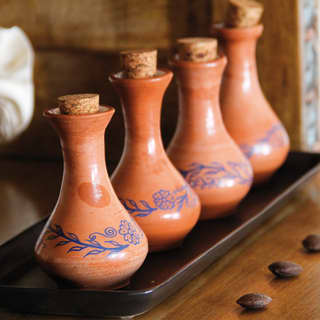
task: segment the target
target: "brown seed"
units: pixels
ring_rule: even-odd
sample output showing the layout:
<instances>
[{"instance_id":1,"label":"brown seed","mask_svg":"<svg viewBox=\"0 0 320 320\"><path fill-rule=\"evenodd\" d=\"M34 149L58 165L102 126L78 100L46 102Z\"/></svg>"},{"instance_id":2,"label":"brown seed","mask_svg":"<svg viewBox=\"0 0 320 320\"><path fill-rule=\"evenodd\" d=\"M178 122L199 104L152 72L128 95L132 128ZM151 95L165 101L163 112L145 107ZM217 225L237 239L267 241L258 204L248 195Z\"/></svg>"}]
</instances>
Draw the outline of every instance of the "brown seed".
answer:
<instances>
[{"instance_id":1,"label":"brown seed","mask_svg":"<svg viewBox=\"0 0 320 320\"><path fill-rule=\"evenodd\" d=\"M270 297L263 294L255 293L251 293L243 296L238 299L237 302L240 305L244 308L254 310L264 309L272 300Z\"/></svg>"},{"instance_id":2,"label":"brown seed","mask_svg":"<svg viewBox=\"0 0 320 320\"><path fill-rule=\"evenodd\" d=\"M268 267L271 272L275 275L282 278L286 278L298 276L302 271L303 269L300 265L292 262L286 261L278 261L273 263Z\"/></svg>"},{"instance_id":3,"label":"brown seed","mask_svg":"<svg viewBox=\"0 0 320 320\"><path fill-rule=\"evenodd\" d=\"M305 249L311 252L316 252L320 251L320 235L312 234L313 235L308 235L302 242L303 245Z\"/></svg>"}]
</instances>

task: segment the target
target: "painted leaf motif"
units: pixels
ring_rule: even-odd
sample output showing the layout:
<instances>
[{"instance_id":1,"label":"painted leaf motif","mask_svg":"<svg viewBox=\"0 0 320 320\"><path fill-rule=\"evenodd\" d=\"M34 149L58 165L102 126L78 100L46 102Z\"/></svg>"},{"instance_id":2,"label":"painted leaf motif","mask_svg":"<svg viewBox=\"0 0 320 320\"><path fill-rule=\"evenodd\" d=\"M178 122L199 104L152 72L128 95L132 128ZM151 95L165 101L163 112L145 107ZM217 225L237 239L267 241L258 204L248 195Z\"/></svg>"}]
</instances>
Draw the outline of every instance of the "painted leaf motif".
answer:
<instances>
[{"instance_id":1,"label":"painted leaf motif","mask_svg":"<svg viewBox=\"0 0 320 320\"><path fill-rule=\"evenodd\" d=\"M116 247L121 246L118 242L114 241L104 241L105 243L109 243L115 246Z\"/></svg>"},{"instance_id":2,"label":"painted leaf motif","mask_svg":"<svg viewBox=\"0 0 320 320\"><path fill-rule=\"evenodd\" d=\"M95 255L99 254L105 250L101 250L95 249L90 251L85 255L83 256L86 257L90 255Z\"/></svg>"},{"instance_id":3,"label":"painted leaf motif","mask_svg":"<svg viewBox=\"0 0 320 320\"><path fill-rule=\"evenodd\" d=\"M69 243L71 241L62 241L58 242L55 246L56 247L65 245Z\"/></svg>"},{"instance_id":4,"label":"painted leaf motif","mask_svg":"<svg viewBox=\"0 0 320 320\"><path fill-rule=\"evenodd\" d=\"M101 247L101 245L98 241L92 240L84 240L86 241L93 245L97 247Z\"/></svg>"},{"instance_id":5,"label":"painted leaf motif","mask_svg":"<svg viewBox=\"0 0 320 320\"><path fill-rule=\"evenodd\" d=\"M147 208L151 208L147 201L143 200L139 201L141 202L141 204Z\"/></svg>"},{"instance_id":6,"label":"painted leaf motif","mask_svg":"<svg viewBox=\"0 0 320 320\"><path fill-rule=\"evenodd\" d=\"M69 237L70 238L73 240L78 241L79 241L79 239L77 235L73 233L68 232L67 234Z\"/></svg>"},{"instance_id":7,"label":"painted leaf motif","mask_svg":"<svg viewBox=\"0 0 320 320\"><path fill-rule=\"evenodd\" d=\"M145 214L141 213L140 214L136 214L135 217L145 217L149 215L151 213L143 213Z\"/></svg>"},{"instance_id":8,"label":"painted leaf motif","mask_svg":"<svg viewBox=\"0 0 320 320\"><path fill-rule=\"evenodd\" d=\"M137 205L135 201L130 199L128 199L128 201L133 207L137 207Z\"/></svg>"},{"instance_id":9,"label":"painted leaf motif","mask_svg":"<svg viewBox=\"0 0 320 320\"><path fill-rule=\"evenodd\" d=\"M180 210L181 210L185 201L187 201L188 197L187 198L187 194L185 194L176 198L177 205L177 209Z\"/></svg>"},{"instance_id":10,"label":"painted leaf motif","mask_svg":"<svg viewBox=\"0 0 320 320\"><path fill-rule=\"evenodd\" d=\"M83 246L73 246L75 247L71 247L67 252L67 253L72 252L80 251L86 248Z\"/></svg>"}]
</instances>

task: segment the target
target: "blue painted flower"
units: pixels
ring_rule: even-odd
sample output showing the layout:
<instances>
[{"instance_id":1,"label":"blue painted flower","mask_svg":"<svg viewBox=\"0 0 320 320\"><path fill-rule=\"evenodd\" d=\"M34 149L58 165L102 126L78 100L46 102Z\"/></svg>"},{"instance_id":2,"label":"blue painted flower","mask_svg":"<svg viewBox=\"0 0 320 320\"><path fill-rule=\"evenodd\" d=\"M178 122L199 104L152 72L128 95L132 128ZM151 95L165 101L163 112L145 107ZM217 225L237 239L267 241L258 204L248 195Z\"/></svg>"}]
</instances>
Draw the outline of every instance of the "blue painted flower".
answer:
<instances>
[{"instance_id":1,"label":"blue painted flower","mask_svg":"<svg viewBox=\"0 0 320 320\"><path fill-rule=\"evenodd\" d=\"M126 220L121 220L119 230L119 234L124 235L128 233L129 231L130 223Z\"/></svg>"},{"instance_id":2,"label":"blue painted flower","mask_svg":"<svg viewBox=\"0 0 320 320\"><path fill-rule=\"evenodd\" d=\"M140 236L132 225L131 223L126 220L121 220L120 226L119 229L119 234L122 235L125 241L130 243L136 245L140 243Z\"/></svg>"},{"instance_id":3,"label":"blue painted flower","mask_svg":"<svg viewBox=\"0 0 320 320\"><path fill-rule=\"evenodd\" d=\"M164 210L168 210L174 208L175 204L175 199L173 195L172 195L170 191L161 189L157 192L153 194L153 200L155 204L159 209Z\"/></svg>"}]
</instances>

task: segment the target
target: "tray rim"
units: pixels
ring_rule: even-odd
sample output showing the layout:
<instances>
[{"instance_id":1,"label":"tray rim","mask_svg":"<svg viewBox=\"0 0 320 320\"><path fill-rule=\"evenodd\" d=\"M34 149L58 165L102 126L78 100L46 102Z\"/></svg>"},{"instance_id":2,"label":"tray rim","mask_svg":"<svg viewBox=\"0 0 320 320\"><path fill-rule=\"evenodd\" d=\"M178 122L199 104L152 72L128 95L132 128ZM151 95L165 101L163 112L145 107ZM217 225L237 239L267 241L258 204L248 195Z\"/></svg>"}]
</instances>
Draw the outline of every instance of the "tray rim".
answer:
<instances>
[{"instance_id":1,"label":"tray rim","mask_svg":"<svg viewBox=\"0 0 320 320\"><path fill-rule=\"evenodd\" d=\"M245 233L233 241L226 251L215 259L208 263L181 285L176 286L170 293L159 299L160 301L156 303L151 302L147 302L141 313L135 313L125 316L114 316L120 318L137 316L147 312L160 303L174 292L181 288L197 276L206 268L212 264L218 259L229 251L233 246L252 232L252 228L255 228L255 223L258 227L265 220L274 214L273 210L276 209L277 205L281 205L295 190L306 182L320 170L320 153L314 152L292 151L289 153L310 156L314 156L318 158L318 163L291 184L283 191L278 194L276 199L273 200L262 209L255 215L236 228L228 235L203 252L198 256L173 273L170 277L157 285L149 289L127 290L107 290L81 289L82 294L94 294L124 296L136 297L139 296L145 296L149 297L157 293L161 296L164 289L171 283L178 280L184 275L186 271L195 266L198 261L209 255L218 248L225 245L224 240L230 238L234 238L239 233L239 229L245 228ZM26 293L31 292L35 292L40 295L42 292L49 293L58 293L62 291L58 288L42 288L24 287L13 285L0 284L0 291L6 290ZM19 240L19 238L28 233L37 226L43 224L48 217L46 217L35 223L3 243L0 247L0 251L8 247L13 243ZM69 289L63 289L64 292L71 293L79 293L80 289L71 288ZM46 314L71 315L75 315L75 313L63 313L48 313ZM31 253L26 260L27 261L33 258ZM112 315L108 315L104 317L112 317ZM270 211L268 215L265 214ZM18 264L22 265L23 263Z\"/></svg>"}]
</instances>

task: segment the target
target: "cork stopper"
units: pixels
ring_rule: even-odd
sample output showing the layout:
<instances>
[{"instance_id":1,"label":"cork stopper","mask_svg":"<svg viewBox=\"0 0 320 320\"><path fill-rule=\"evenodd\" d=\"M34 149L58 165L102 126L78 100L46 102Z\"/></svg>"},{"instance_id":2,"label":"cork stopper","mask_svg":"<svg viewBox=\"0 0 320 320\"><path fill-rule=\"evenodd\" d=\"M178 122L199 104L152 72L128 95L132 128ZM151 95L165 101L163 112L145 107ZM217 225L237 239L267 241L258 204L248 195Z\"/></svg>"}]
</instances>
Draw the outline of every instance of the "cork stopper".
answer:
<instances>
[{"instance_id":1,"label":"cork stopper","mask_svg":"<svg viewBox=\"0 0 320 320\"><path fill-rule=\"evenodd\" d=\"M244 28L245 27L252 27L258 24L260 20L263 13L264 8L262 4L257 2L253 0L229 0L229 6L227 14L226 23L228 27Z\"/></svg>"},{"instance_id":2,"label":"cork stopper","mask_svg":"<svg viewBox=\"0 0 320 320\"><path fill-rule=\"evenodd\" d=\"M203 38L191 37L189 38L181 38L177 40L177 47L180 60L192 61L197 62L204 62L211 61L217 58L218 54L218 44L217 39L213 38Z\"/></svg>"},{"instance_id":3,"label":"cork stopper","mask_svg":"<svg viewBox=\"0 0 320 320\"><path fill-rule=\"evenodd\" d=\"M135 79L144 78L148 78L152 77L156 74L157 70L157 50L147 50L140 49L142 50L129 50L120 52L120 56L122 67L125 72L125 77Z\"/></svg>"},{"instance_id":4,"label":"cork stopper","mask_svg":"<svg viewBox=\"0 0 320 320\"><path fill-rule=\"evenodd\" d=\"M73 94L69 95L62 96L58 98L58 106L62 114L75 115L94 113L99 111L99 94Z\"/></svg>"}]
</instances>

